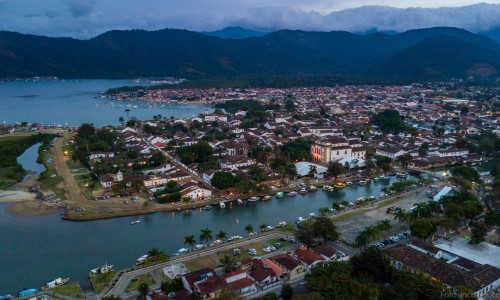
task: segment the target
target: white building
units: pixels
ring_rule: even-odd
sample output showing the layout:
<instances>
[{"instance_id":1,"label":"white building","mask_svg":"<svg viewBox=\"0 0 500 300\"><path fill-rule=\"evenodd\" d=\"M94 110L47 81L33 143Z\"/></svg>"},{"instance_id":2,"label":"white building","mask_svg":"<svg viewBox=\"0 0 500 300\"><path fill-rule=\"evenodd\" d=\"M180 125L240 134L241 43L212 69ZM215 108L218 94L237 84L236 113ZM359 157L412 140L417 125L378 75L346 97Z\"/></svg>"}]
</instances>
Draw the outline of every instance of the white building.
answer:
<instances>
[{"instance_id":1,"label":"white building","mask_svg":"<svg viewBox=\"0 0 500 300\"><path fill-rule=\"evenodd\" d=\"M364 160L366 153L366 149L362 147L353 147L347 139L343 137L336 136L332 136L318 142L317 142L311 146L311 154L314 161L325 163L333 162L338 161L344 158L348 158L353 157Z\"/></svg>"}]
</instances>

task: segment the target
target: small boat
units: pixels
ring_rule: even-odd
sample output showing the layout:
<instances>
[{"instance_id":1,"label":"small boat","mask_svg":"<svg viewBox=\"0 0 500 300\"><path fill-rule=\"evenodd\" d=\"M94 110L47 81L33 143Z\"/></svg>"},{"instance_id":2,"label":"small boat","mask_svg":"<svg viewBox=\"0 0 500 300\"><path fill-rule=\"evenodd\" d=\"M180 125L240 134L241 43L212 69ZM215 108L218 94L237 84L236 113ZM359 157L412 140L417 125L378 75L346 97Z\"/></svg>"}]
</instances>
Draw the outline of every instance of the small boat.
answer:
<instances>
[{"instance_id":1,"label":"small boat","mask_svg":"<svg viewBox=\"0 0 500 300\"><path fill-rule=\"evenodd\" d=\"M270 200L272 197L268 195L265 196L261 198L263 199L261 200L265 201Z\"/></svg>"},{"instance_id":2,"label":"small boat","mask_svg":"<svg viewBox=\"0 0 500 300\"><path fill-rule=\"evenodd\" d=\"M144 263L144 261L150 256L148 255L144 255L140 257L137 260L135 265L139 265L143 263Z\"/></svg>"},{"instance_id":3,"label":"small boat","mask_svg":"<svg viewBox=\"0 0 500 300\"><path fill-rule=\"evenodd\" d=\"M188 253L189 250L186 248L183 248L179 249L175 254L174 252L174 256L177 256Z\"/></svg>"},{"instance_id":4,"label":"small boat","mask_svg":"<svg viewBox=\"0 0 500 300\"><path fill-rule=\"evenodd\" d=\"M279 222L276 226L277 228L284 227L288 224L287 223L286 221L283 221Z\"/></svg>"},{"instance_id":5,"label":"small boat","mask_svg":"<svg viewBox=\"0 0 500 300\"><path fill-rule=\"evenodd\" d=\"M322 187L323 191L333 191L333 187L329 185L325 185Z\"/></svg>"},{"instance_id":6,"label":"small boat","mask_svg":"<svg viewBox=\"0 0 500 300\"><path fill-rule=\"evenodd\" d=\"M368 199L371 201L377 200L376 199L376 197L372 195L372 197L371 195Z\"/></svg>"},{"instance_id":7,"label":"small boat","mask_svg":"<svg viewBox=\"0 0 500 300\"><path fill-rule=\"evenodd\" d=\"M383 180L388 179L390 178L384 174L380 176L379 175L379 179Z\"/></svg>"},{"instance_id":8,"label":"small boat","mask_svg":"<svg viewBox=\"0 0 500 300\"><path fill-rule=\"evenodd\" d=\"M408 176L407 175L406 173L398 173L397 172L396 177L400 178L404 178Z\"/></svg>"},{"instance_id":9,"label":"small boat","mask_svg":"<svg viewBox=\"0 0 500 300\"><path fill-rule=\"evenodd\" d=\"M284 193L280 191L281 192L276 193L275 197L279 199L279 198L283 198L284 197Z\"/></svg>"},{"instance_id":10,"label":"small boat","mask_svg":"<svg viewBox=\"0 0 500 300\"><path fill-rule=\"evenodd\" d=\"M297 192L293 191L290 192L286 195L292 197L293 197L297 195Z\"/></svg>"},{"instance_id":11,"label":"small boat","mask_svg":"<svg viewBox=\"0 0 500 300\"><path fill-rule=\"evenodd\" d=\"M220 208L224 209L226 207L224 202L220 201L222 202L219 202L219 204Z\"/></svg>"},{"instance_id":12,"label":"small boat","mask_svg":"<svg viewBox=\"0 0 500 300\"><path fill-rule=\"evenodd\" d=\"M251 197L250 199L247 200L250 202L255 202L259 200L259 197L253 196L255 197Z\"/></svg>"},{"instance_id":13,"label":"small boat","mask_svg":"<svg viewBox=\"0 0 500 300\"><path fill-rule=\"evenodd\" d=\"M9 294L3 294L5 295L0 295L0 300L8 300L12 298L13 297Z\"/></svg>"},{"instance_id":14,"label":"small boat","mask_svg":"<svg viewBox=\"0 0 500 300\"><path fill-rule=\"evenodd\" d=\"M353 183L349 181L347 183L346 181L346 186L350 186L354 184Z\"/></svg>"},{"instance_id":15,"label":"small boat","mask_svg":"<svg viewBox=\"0 0 500 300\"><path fill-rule=\"evenodd\" d=\"M20 297L24 297L29 295L37 293L40 290L36 289L25 289L19 293L19 294Z\"/></svg>"},{"instance_id":16,"label":"small boat","mask_svg":"<svg viewBox=\"0 0 500 300\"><path fill-rule=\"evenodd\" d=\"M363 185L369 184L368 183L368 181L366 180L362 180L357 183L357 184L362 186Z\"/></svg>"},{"instance_id":17,"label":"small boat","mask_svg":"<svg viewBox=\"0 0 500 300\"><path fill-rule=\"evenodd\" d=\"M97 275L98 273L99 270L101 274L106 273L112 270L113 265L109 265L105 264L104 266L93 269L90 271L90 275Z\"/></svg>"},{"instance_id":18,"label":"small boat","mask_svg":"<svg viewBox=\"0 0 500 300\"><path fill-rule=\"evenodd\" d=\"M298 224L306 220L304 217L299 216L296 221L297 225Z\"/></svg>"},{"instance_id":19,"label":"small boat","mask_svg":"<svg viewBox=\"0 0 500 300\"><path fill-rule=\"evenodd\" d=\"M375 177L374 179L373 177L373 181L378 181L381 179L379 177Z\"/></svg>"},{"instance_id":20,"label":"small boat","mask_svg":"<svg viewBox=\"0 0 500 300\"><path fill-rule=\"evenodd\" d=\"M302 188L297 192L300 194L306 194L307 192L308 191L304 188Z\"/></svg>"},{"instance_id":21,"label":"small boat","mask_svg":"<svg viewBox=\"0 0 500 300\"><path fill-rule=\"evenodd\" d=\"M243 202L241 199L237 199L237 203L240 205L244 203Z\"/></svg>"},{"instance_id":22,"label":"small boat","mask_svg":"<svg viewBox=\"0 0 500 300\"><path fill-rule=\"evenodd\" d=\"M212 207L208 205L203 208L205 210L211 210L212 208Z\"/></svg>"},{"instance_id":23,"label":"small boat","mask_svg":"<svg viewBox=\"0 0 500 300\"><path fill-rule=\"evenodd\" d=\"M58 278L52 281L47 283L46 285L42 287L42 290L44 290L60 286L65 284L69 282L70 278L69 277L67 278Z\"/></svg>"},{"instance_id":24,"label":"small boat","mask_svg":"<svg viewBox=\"0 0 500 300\"><path fill-rule=\"evenodd\" d=\"M366 201L366 197L359 197L356 201L355 200L356 204L362 203L362 202Z\"/></svg>"},{"instance_id":25,"label":"small boat","mask_svg":"<svg viewBox=\"0 0 500 300\"><path fill-rule=\"evenodd\" d=\"M316 217L316 214L313 212L312 211L309 215L310 218L312 218Z\"/></svg>"},{"instance_id":26,"label":"small boat","mask_svg":"<svg viewBox=\"0 0 500 300\"><path fill-rule=\"evenodd\" d=\"M316 187L312 185L312 186L309 187L309 191L312 192L318 191L317 190L317 188Z\"/></svg>"},{"instance_id":27,"label":"small boat","mask_svg":"<svg viewBox=\"0 0 500 300\"><path fill-rule=\"evenodd\" d=\"M134 221L130 222L130 225L134 225L139 223L142 221L139 220Z\"/></svg>"},{"instance_id":28,"label":"small boat","mask_svg":"<svg viewBox=\"0 0 500 300\"><path fill-rule=\"evenodd\" d=\"M338 182L334 184L334 188L338 189L342 189L346 187L346 184L345 184L341 182Z\"/></svg>"}]
</instances>

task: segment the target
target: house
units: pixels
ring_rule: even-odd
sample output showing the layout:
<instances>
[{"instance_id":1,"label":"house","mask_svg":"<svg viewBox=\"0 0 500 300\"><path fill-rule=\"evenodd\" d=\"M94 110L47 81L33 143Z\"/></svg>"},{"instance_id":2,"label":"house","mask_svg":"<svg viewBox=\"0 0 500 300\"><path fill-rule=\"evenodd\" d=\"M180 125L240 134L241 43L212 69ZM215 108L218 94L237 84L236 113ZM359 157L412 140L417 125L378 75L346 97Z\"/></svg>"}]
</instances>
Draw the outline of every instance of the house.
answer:
<instances>
[{"instance_id":1,"label":"house","mask_svg":"<svg viewBox=\"0 0 500 300\"><path fill-rule=\"evenodd\" d=\"M451 193L452 195L453 191L453 188L448 186L444 186L433 198L433 201L438 201L443 197Z\"/></svg>"},{"instance_id":2,"label":"house","mask_svg":"<svg viewBox=\"0 0 500 300\"><path fill-rule=\"evenodd\" d=\"M106 158L113 158L115 156L113 152L106 152L100 151L98 152L90 152L89 155L89 159Z\"/></svg>"},{"instance_id":3,"label":"house","mask_svg":"<svg viewBox=\"0 0 500 300\"><path fill-rule=\"evenodd\" d=\"M428 154L435 155L441 157L456 157L465 156L469 154L469 150L465 149L450 149L446 150L439 150L435 152L434 152Z\"/></svg>"},{"instance_id":4,"label":"house","mask_svg":"<svg viewBox=\"0 0 500 300\"><path fill-rule=\"evenodd\" d=\"M378 155L388 157L392 159L396 159L396 158L405 154L407 152L397 147L381 147L376 149L376 155Z\"/></svg>"},{"instance_id":5,"label":"house","mask_svg":"<svg viewBox=\"0 0 500 300\"><path fill-rule=\"evenodd\" d=\"M346 254L332 247L325 245L318 245L313 248L312 251L320 255L327 261L347 261L349 258Z\"/></svg>"},{"instance_id":6,"label":"house","mask_svg":"<svg viewBox=\"0 0 500 300\"><path fill-rule=\"evenodd\" d=\"M190 292L193 292L193 288L195 283L198 282L214 277L216 273L215 273L213 269L209 268L205 268L183 275L181 278L182 283L184 288L185 289Z\"/></svg>"},{"instance_id":7,"label":"house","mask_svg":"<svg viewBox=\"0 0 500 300\"><path fill-rule=\"evenodd\" d=\"M241 156L229 156L222 159L221 159L219 163L221 168L224 169L238 170L238 169L250 166L256 164L256 161L247 157Z\"/></svg>"},{"instance_id":8,"label":"house","mask_svg":"<svg viewBox=\"0 0 500 300\"><path fill-rule=\"evenodd\" d=\"M189 197L194 200L199 199L209 199L212 195L212 191L208 189L203 188L197 185L197 183L193 184L191 183L192 184L184 185L182 190L180 192L183 198L184 197Z\"/></svg>"},{"instance_id":9,"label":"house","mask_svg":"<svg viewBox=\"0 0 500 300\"><path fill-rule=\"evenodd\" d=\"M252 264L252 269L249 274L249 275L260 288L264 289L269 288L273 286L281 284L281 279L276 273L273 268L271 268L267 265L261 260L255 260Z\"/></svg>"},{"instance_id":10,"label":"house","mask_svg":"<svg viewBox=\"0 0 500 300\"><path fill-rule=\"evenodd\" d=\"M320 264L324 263L325 259L320 255L311 251L305 247L301 246L296 250L295 255L298 260L301 261L304 266L309 270L315 267Z\"/></svg>"},{"instance_id":11,"label":"house","mask_svg":"<svg viewBox=\"0 0 500 300\"><path fill-rule=\"evenodd\" d=\"M111 173L105 174L99 178L99 181L102 188L108 188L113 186L115 182L123 181L124 180L123 175L121 171L119 171L115 174L109 174Z\"/></svg>"},{"instance_id":12,"label":"house","mask_svg":"<svg viewBox=\"0 0 500 300\"><path fill-rule=\"evenodd\" d=\"M304 277L306 273L306 270L302 263L290 255L280 255L269 258L273 261L285 271L285 274L290 281L293 281Z\"/></svg>"},{"instance_id":13,"label":"house","mask_svg":"<svg viewBox=\"0 0 500 300\"><path fill-rule=\"evenodd\" d=\"M207 171L203 172L203 178L205 182L205 183L210 184L214 174L215 174L215 171L213 170L205 170Z\"/></svg>"},{"instance_id":14,"label":"house","mask_svg":"<svg viewBox=\"0 0 500 300\"><path fill-rule=\"evenodd\" d=\"M256 292L257 290L253 281L247 276L247 271L240 269L223 275L230 289L236 292L237 295L241 297L245 297Z\"/></svg>"},{"instance_id":15,"label":"house","mask_svg":"<svg viewBox=\"0 0 500 300\"><path fill-rule=\"evenodd\" d=\"M338 161L344 158L352 158L364 159L366 154L366 149L362 147L353 147L350 143L345 137L337 136L330 136L326 138L316 142L311 146L311 154L314 161L321 162L326 164L330 162Z\"/></svg>"},{"instance_id":16,"label":"house","mask_svg":"<svg viewBox=\"0 0 500 300\"><path fill-rule=\"evenodd\" d=\"M222 276L216 276L203 280L195 282L193 286L193 290L201 294L204 300L214 299L218 297L221 292L227 287L227 282Z\"/></svg>"},{"instance_id":17,"label":"house","mask_svg":"<svg viewBox=\"0 0 500 300\"><path fill-rule=\"evenodd\" d=\"M399 269L426 274L432 278L439 278L449 289L456 289L460 287L471 289L477 298L481 298L487 293L500 287L500 269L490 265L481 265L468 260L464 258L453 258L447 261L442 259L436 259L434 256L426 254L411 247L405 246L398 246L387 249L387 253L393 266Z\"/></svg>"},{"instance_id":18,"label":"house","mask_svg":"<svg viewBox=\"0 0 500 300\"><path fill-rule=\"evenodd\" d=\"M443 253L442 251L433 245L429 243L424 242L417 240L415 240L410 244L408 246L420 252L433 257L437 259L439 259L442 257Z\"/></svg>"}]
</instances>

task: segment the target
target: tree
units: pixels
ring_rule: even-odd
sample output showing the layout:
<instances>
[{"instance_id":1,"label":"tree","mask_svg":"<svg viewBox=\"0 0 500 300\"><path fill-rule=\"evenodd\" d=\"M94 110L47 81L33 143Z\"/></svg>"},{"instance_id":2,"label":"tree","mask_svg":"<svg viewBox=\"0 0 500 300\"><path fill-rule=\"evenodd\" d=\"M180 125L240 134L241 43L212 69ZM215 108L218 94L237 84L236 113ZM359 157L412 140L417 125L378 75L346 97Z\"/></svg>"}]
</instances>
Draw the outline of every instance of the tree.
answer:
<instances>
[{"instance_id":1,"label":"tree","mask_svg":"<svg viewBox=\"0 0 500 300\"><path fill-rule=\"evenodd\" d=\"M356 237L355 241L356 245L357 245L363 249L369 242L371 239L366 231L361 231L357 237Z\"/></svg>"},{"instance_id":2,"label":"tree","mask_svg":"<svg viewBox=\"0 0 500 300\"><path fill-rule=\"evenodd\" d=\"M206 243L212 239L212 231L208 228L203 228L205 229L201 229L200 241L204 241Z\"/></svg>"},{"instance_id":3,"label":"tree","mask_svg":"<svg viewBox=\"0 0 500 300\"><path fill-rule=\"evenodd\" d=\"M93 192L97 187L97 183L93 181L89 181L91 182L87 183L87 188L91 194L91 196L93 196Z\"/></svg>"},{"instance_id":4,"label":"tree","mask_svg":"<svg viewBox=\"0 0 500 300\"><path fill-rule=\"evenodd\" d=\"M418 153L422 156L423 156L427 155L427 153L429 149L429 144L428 142L424 142L418 149Z\"/></svg>"},{"instance_id":5,"label":"tree","mask_svg":"<svg viewBox=\"0 0 500 300\"><path fill-rule=\"evenodd\" d=\"M245 227L244 231L245 230L246 233L250 235L250 232L251 234L254 230L253 226L250 224L249 224Z\"/></svg>"},{"instance_id":6,"label":"tree","mask_svg":"<svg viewBox=\"0 0 500 300\"><path fill-rule=\"evenodd\" d=\"M309 170L308 175L312 177L314 177L317 173L317 169L316 165L310 164L309 166Z\"/></svg>"},{"instance_id":7,"label":"tree","mask_svg":"<svg viewBox=\"0 0 500 300\"><path fill-rule=\"evenodd\" d=\"M371 276L375 281L383 283L389 281L392 277L392 269L390 261L387 258L380 250L376 249L370 248L366 249L358 255L351 258L351 260L353 271L353 275L357 277L361 277L361 275L367 274Z\"/></svg>"},{"instance_id":8,"label":"tree","mask_svg":"<svg viewBox=\"0 0 500 300\"><path fill-rule=\"evenodd\" d=\"M190 245L189 246L191 252L192 250L192 248L196 243L194 236L195 235L188 235L185 237L184 244Z\"/></svg>"},{"instance_id":9,"label":"tree","mask_svg":"<svg viewBox=\"0 0 500 300\"><path fill-rule=\"evenodd\" d=\"M236 261L230 256L226 254L220 259L220 262L223 267L224 267L225 271L225 273L228 273L236 269Z\"/></svg>"},{"instance_id":10,"label":"tree","mask_svg":"<svg viewBox=\"0 0 500 300\"><path fill-rule=\"evenodd\" d=\"M127 117L129 117L130 108L129 110L128 108L126 109L125 110Z\"/></svg>"},{"instance_id":11,"label":"tree","mask_svg":"<svg viewBox=\"0 0 500 300\"><path fill-rule=\"evenodd\" d=\"M138 289L139 292L143 300L144 299L145 299L150 290L149 288L149 284L147 282L143 282L139 284Z\"/></svg>"},{"instance_id":12,"label":"tree","mask_svg":"<svg viewBox=\"0 0 500 300\"><path fill-rule=\"evenodd\" d=\"M500 211L496 210L491 210L487 212L484 219L485 223L491 226L500 226Z\"/></svg>"},{"instance_id":13,"label":"tree","mask_svg":"<svg viewBox=\"0 0 500 300\"><path fill-rule=\"evenodd\" d=\"M437 229L436 223L432 220L427 218L419 218L414 221L410 225L411 234L416 237L423 239L427 239L435 233Z\"/></svg>"},{"instance_id":14,"label":"tree","mask_svg":"<svg viewBox=\"0 0 500 300\"><path fill-rule=\"evenodd\" d=\"M119 119L119 123L122 124L125 122L124 117L120 116Z\"/></svg>"},{"instance_id":15,"label":"tree","mask_svg":"<svg viewBox=\"0 0 500 300\"><path fill-rule=\"evenodd\" d=\"M216 234L216 239L223 240L227 237L227 233L223 231L220 231L220 232Z\"/></svg>"},{"instance_id":16,"label":"tree","mask_svg":"<svg viewBox=\"0 0 500 300\"><path fill-rule=\"evenodd\" d=\"M278 295L276 293L272 292L269 292L267 293L260 299L265 300L278 300Z\"/></svg>"},{"instance_id":17,"label":"tree","mask_svg":"<svg viewBox=\"0 0 500 300\"><path fill-rule=\"evenodd\" d=\"M471 240L468 242L471 244L478 244L484 241L485 241L485 237L487 233L487 229L483 222L472 222L470 223L471 231Z\"/></svg>"},{"instance_id":18,"label":"tree","mask_svg":"<svg viewBox=\"0 0 500 300\"><path fill-rule=\"evenodd\" d=\"M293 288L290 284L286 283L283 283L280 295L283 300L288 300L292 299L294 293L294 289Z\"/></svg>"},{"instance_id":19,"label":"tree","mask_svg":"<svg viewBox=\"0 0 500 300\"><path fill-rule=\"evenodd\" d=\"M406 126L403 118L397 110L385 110L377 114L372 116L371 123L379 126L380 130L385 133L391 133L396 134L401 132L405 130Z\"/></svg>"},{"instance_id":20,"label":"tree","mask_svg":"<svg viewBox=\"0 0 500 300\"><path fill-rule=\"evenodd\" d=\"M313 223L313 230L316 237L322 238L325 242L330 241L335 241L339 239L340 235L336 229L336 228L333 222L330 218L324 216L320 216L315 219Z\"/></svg>"},{"instance_id":21,"label":"tree","mask_svg":"<svg viewBox=\"0 0 500 300\"><path fill-rule=\"evenodd\" d=\"M461 177L467 180L472 181L478 182L480 180L480 176L479 172L475 169L467 166L458 166L451 169L451 173L452 175Z\"/></svg>"},{"instance_id":22,"label":"tree","mask_svg":"<svg viewBox=\"0 0 500 300\"><path fill-rule=\"evenodd\" d=\"M330 162L328 165L327 173L331 176L337 177L345 173L346 169L345 168L341 163L337 162Z\"/></svg>"},{"instance_id":23,"label":"tree","mask_svg":"<svg viewBox=\"0 0 500 300\"><path fill-rule=\"evenodd\" d=\"M405 169L407 168L409 164L412 160L412 155L408 153L407 153L398 157L398 160Z\"/></svg>"},{"instance_id":24,"label":"tree","mask_svg":"<svg viewBox=\"0 0 500 300\"><path fill-rule=\"evenodd\" d=\"M257 165L253 165L249 168L249 172L248 173L250 177L250 179L258 183L263 181L266 180L267 176L266 175L265 170Z\"/></svg>"},{"instance_id":25,"label":"tree","mask_svg":"<svg viewBox=\"0 0 500 300\"><path fill-rule=\"evenodd\" d=\"M378 222L377 225L378 229L386 233L386 234L390 231L392 227L389 219L385 219L383 220Z\"/></svg>"},{"instance_id":26,"label":"tree","mask_svg":"<svg viewBox=\"0 0 500 300\"><path fill-rule=\"evenodd\" d=\"M213 186L219 189L226 189L235 185L236 182L235 177L232 173L233 172L217 171L219 172L215 172L212 178L211 183Z\"/></svg>"},{"instance_id":27,"label":"tree","mask_svg":"<svg viewBox=\"0 0 500 300\"><path fill-rule=\"evenodd\" d=\"M316 235L314 231L313 224L310 222L305 221L301 223L299 228L298 229L296 234L297 240L305 245L309 248L315 245L316 243Z\"/></svg>"},{"instance_id":28,"label":"tree","mask_svg":"<svg viewBox=\"0 0 500 300\"><path fill-rule=\"evenodd\" d=\"M264 232L266 230L267 226L267 224L263 223L259 226L259 230L260 228L261 232Z\"/></svg>"},{"instance_id":29,"label":"tree","mask_svg":"<svg viewBox=\"0 0 500 300\"><path fill-rule=\"evenodd\" d=\"M94 125L89 123L84 123L77 129L78 137L79 137L85 140L87 140L96 133Z\"/></svg>"},{"instance_id":30,"label":"tree","mask_svg":"<svg viewBox=\"0 0 500 300\"><path fill-rule=\"evenodd\" d=\"M161 287L160 285L162 291L168 294L169 293L178 291L182 289L183 289L182 279L179 277L178 277L171 280L163 282L162 280Z\"/></svg>"}]
</instances>

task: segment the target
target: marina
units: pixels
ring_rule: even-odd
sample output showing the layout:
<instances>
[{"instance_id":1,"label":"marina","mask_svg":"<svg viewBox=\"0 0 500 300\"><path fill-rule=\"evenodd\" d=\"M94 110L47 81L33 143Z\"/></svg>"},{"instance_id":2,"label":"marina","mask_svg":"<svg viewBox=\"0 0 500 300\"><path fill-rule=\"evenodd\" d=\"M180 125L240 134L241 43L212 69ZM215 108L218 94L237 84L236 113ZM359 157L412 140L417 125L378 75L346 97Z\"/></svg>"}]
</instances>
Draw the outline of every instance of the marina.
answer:
<instances>
[{"instance_id":1,"label":"marina","mask_svg":"<svg viewBox=\"0 0 500 300\"><path fill-rule=\"evenodd\" d=\"M155 247L167 253L175 253L184 242L184 237L189 234L198 236L201 229L209 226L212 232L227 231L229 236L245 235L243 228L248 224L253 224L254 228L263 223L273 225L282 222L294 222L299 215L308 216L311 212L316 213L319 208L326 207L330 208L334 202L353 201L360 197L380 196L383 187L401 179L392 176L389 180L380 181L364 186L348 186L344 189L327 192L320 191L282 199L272 199L265 201L241 199L241 205L226 205L226 209L221 209L218 205L192 210L190 214L175 212L83 222L73 222L61 220L59 213L44 216L18 217L10 215L5 211L6 203L0 203L0 238L5 242L0 249L0 263L4 271L0 275L0 292L5 293L16 294L26 286L42 287L49 280L63 274L80 283L84 286L89 284L86 275L91 266L98 266L106 262L111 263L118 270L130 267L137 262L137 258ZM124 222L129 223L134 221L142 221L134 226L123 226ZM24 240L29 237L31 242L31 247L24 247ZM31 251L32 247L38 248L36 252ZM240 226L235 225L238 218ZM45 232L42 237L38 232ZM119 244L120 251L116 251Z\"/></svg>"}]
</instances>

